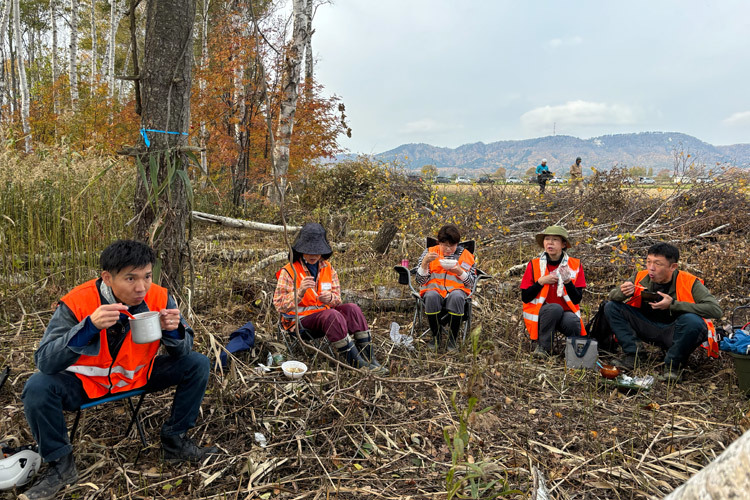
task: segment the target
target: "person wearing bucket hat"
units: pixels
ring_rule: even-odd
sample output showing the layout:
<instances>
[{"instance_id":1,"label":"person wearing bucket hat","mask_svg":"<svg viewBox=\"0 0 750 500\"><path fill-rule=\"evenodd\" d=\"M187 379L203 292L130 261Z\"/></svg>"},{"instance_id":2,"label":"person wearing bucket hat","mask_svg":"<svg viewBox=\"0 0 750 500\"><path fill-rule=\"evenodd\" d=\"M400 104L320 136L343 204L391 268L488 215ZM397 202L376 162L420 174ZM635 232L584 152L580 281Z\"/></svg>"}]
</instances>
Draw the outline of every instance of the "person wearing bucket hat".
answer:
<instances>
[{"instance_id":1,"label":"person wearing bucket hat","mask_svg":"<svg viewBox=\"0 0 750 500\"><path fill-rule=\"evenodd\" d=\"M170 416L161 428L162 453L165 461L176 462L180 461L201 462L211 454L219 452L217 447L199 447L185 433L195 425L210 374L210 361L206 356L192 350L194 333L181 316L174 299L165 288L152 283L152 269L156 259L154 251L146 244L131 240L118 240L108 246L100 256L101 276L79 285L62 297L33 356L38 369L26 382L22 394L25 416L43 459L48 465L33 486L22 494L18 499L35 500L54 498L67 485L76 483L78 477L63 411L74 411L90 400L121 392L142 388L150 393L176 386ZM149 311L160 311L161 340L140 344L133 341L127 313L134 314ZM157 355L161 345L167 354Z\"/></svg>"},{"instance_id":2,"label":"person wearing bucket hat","mask_svg":"<svg viewBox=\"0 0 750 500\"><path fill-rule=\"evenodd\" d=\"M579 260L569 256L566 250L571 247L569 234L563 226L549 226L535 237L536 242L543 250L540 255L529 262L521 283L524 323L531 339L537 343L533 356L541 358L548 357L551 352L553 333L558 330L567 337L587 335L580 314L580 304L583 290L586 286L583 268Z\"/></svg>"},{"instance_id":3,"label":"person wearing bucket hat","mask_svg":"<svg viewBox=\"0 0 750 500\"><path fill-rule=\"evenodd\" d=\"M333 252L327 238L326 230L319 223L307 223L301 229L292 246L291 261L276 273L277 283L273 299L274 306L282 316L282 325L285 329L293 331L298 317L302 327L318 338L325 336L332 346L336 348L339 356L352 366L387 374L387 370L375 358L369 326L359 306L351 303L342 303L338 275L328 260ZM295 294L298 301L295 306Z\"/></svg>"},{"instance_id":4,"label":"person wearing bucket hat","mask_svg":"<svg viewBox=\"0 0 750 500\"><path fill-rule=\"evenodd\" d=\"M545 191L547 182L553 175L548 168L546 159L542 159L541 163L536 168L535 172L537 176L537 181L540 187L540 192L542 195Z\"/></svg>"}]
</instances>

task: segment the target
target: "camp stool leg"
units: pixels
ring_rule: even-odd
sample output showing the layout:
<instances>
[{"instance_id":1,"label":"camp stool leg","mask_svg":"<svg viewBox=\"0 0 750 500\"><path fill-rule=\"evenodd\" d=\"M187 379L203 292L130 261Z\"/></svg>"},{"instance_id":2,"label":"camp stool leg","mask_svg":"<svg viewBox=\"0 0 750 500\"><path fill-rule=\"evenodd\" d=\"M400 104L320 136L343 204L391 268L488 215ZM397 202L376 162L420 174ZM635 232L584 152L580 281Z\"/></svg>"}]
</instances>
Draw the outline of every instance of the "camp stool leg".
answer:
<instances>
[{"instance_id":1,"label":"camp stool leg","mask_svg":"<svg viewBox=\"0 0 750 500\"><path fill-rule=\"evenodd\" d=\"M137 389L97 399L83 404L78 408L74 422L70 432L70 441L73 441L79 424L82 410L90 408L109 402L118 401L124 399L129 406L131 417L130 422L125 433L126 437L135 422L143 448L148 446L144 431L139 418L139 412L146 393L143 389ZM130 399L135 396L139 396L138 404L134 407Z\"/></svg>"}]
</instances>

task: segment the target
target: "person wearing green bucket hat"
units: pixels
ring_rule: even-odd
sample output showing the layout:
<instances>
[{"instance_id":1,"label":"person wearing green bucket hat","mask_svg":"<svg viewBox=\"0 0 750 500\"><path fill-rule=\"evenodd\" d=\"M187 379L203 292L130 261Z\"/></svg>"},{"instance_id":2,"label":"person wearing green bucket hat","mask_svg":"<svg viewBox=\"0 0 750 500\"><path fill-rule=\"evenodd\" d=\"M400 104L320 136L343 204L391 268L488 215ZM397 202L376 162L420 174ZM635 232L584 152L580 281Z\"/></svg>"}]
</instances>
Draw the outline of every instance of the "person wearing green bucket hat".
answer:
<instances>
[{"instance_id":1,"label":"person wearing green bucket hat","mask_svg":"<svg viewBox=\"0 0 750 500\"><path fill-rule=\"evenodd\" d=\"M559 331L567 337L587 335L580 314L580 304L583 290L586 286L584 272L580 260L569 256L566 251L571 247L570 237L566 229L561 226L553 225L536 235L535 240L543 250L540 255L528 263L521 285L524 321L531 340L537 342L533 355L540 358L545 358L551 353L553 332Z\"/></svg>"}]
</instances>

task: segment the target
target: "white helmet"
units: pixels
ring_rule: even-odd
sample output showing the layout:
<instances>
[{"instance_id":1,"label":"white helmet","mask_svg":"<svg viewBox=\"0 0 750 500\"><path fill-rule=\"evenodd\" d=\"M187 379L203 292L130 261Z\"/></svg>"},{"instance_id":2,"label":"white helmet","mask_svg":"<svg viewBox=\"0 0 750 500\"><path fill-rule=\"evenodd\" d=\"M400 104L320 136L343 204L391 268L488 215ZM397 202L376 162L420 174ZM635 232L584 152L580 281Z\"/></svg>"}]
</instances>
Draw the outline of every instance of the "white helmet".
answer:
<instances>
[{"instance_id":1,"label":"white helmet","mask_svg":"<svg viewBox=\"0 0 750 500\"><path fill-rule=\"evenodd\" d=\"M541 161L541 163L547 163L547 159L545 158L544 157Z\"/></svg>"},{"instance_id":2,"label":"white helmet","mask_svg":"<svg viewBox=\"0 0 750 500\"><path fill-rule=\"evenodd\" d=\"M23 449L8 456L0 461L0 490L8 490L18 486L22 486L30 482L38 471L42 463L42 459L40 455L31 449Z\"/></svg>"}]
</instances>

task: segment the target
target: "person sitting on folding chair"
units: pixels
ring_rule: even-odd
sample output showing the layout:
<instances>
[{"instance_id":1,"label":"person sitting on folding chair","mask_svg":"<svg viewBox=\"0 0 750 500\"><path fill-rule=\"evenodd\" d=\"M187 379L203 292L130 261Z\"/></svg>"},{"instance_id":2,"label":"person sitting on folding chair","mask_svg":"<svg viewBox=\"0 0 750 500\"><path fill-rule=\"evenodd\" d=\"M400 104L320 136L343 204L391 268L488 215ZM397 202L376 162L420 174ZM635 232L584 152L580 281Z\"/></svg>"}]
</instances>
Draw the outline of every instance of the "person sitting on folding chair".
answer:
<instances>
[{"instance_id":1,"label":"person sitting on folding chair","mask_svg":"<svg viewBox=\"0 0 750 500\"><path fill-rule=\"evenodd\" d=\"M65 486L76 482L78 477L63 411L76 411L83 404L105 396L141 388L153 392L176 386L171 414L160 432L164 460L200 462L210 454L219 452L217 447L200 448L185 433L195 425L209 377L210 363L205 355L192 351L194 333L182 317L174 299L166 289L152 283L152 269L156 259L153 249L138 241L118 240L107 247L100 256L101 276L78 286L61 298L34 356L38 370L26 382L22 395L25 415L42 457L49 466L36 483L18 498L28 500L51 499ZM160 311L161 340L139 345L133 341L126 312L134 314L149 311ZM164 345L168 354L156 356L160 345Z\"/></svg>"},{"instance_id":2,"label":"person sitting on folding chair","mask_svg":"<svg viewBox=\"0 0 750 500\"><path fill-rule=\"evenodd\" d=\"M319 223L307 223L301 229L292 247L291 262L276 273L277 283L273 299L273 304L281 315L282 327L291 332L295 330L297 315L301 327L317 338L325 336L332 346L336 348L339 356L353 367L382 372L388 372L375 358L369 326L359 306L352 303L342 303L339 279L337 274L328 260L333 252L328 242L325 229ZM295 289L297 302L295 307Z\"/></svg>"},{"instance_id":3,"label":"person sitting on folding chair","mask_svg":"<svg viewBox=\"0 0 750 500\"><path fill-rule=\"evenodd\" d=\"M562 226L548 226L543 232L536 235L536 242L544 250L538 257L529 262L521 283L524 322L531 339L538 341L533 353L534 357L545 358L551 354L553 333L558 330L567 337L586 335L585 328L580 315L580 304L583 290L586 286L584 272L579 259L569 257L566 251L571 245L568 233Z\"/></svg>"},{"instance_id":4,"label":"person sitting on folding chair","mask_svg":"<svg viewBox=\"0 0 750 500\"><path fill-rule=\"evenodd\" d=\"M473 254L459 245L460 235L458 227L453 224L446 224L437 233L438 244L423 251L417 268L416 281L421 287L420 294L424 301L425 312L432 335L430 347L437 350L440 342L440 312L446 311L450 318L450 332L447 343L448 350L457 349L457 337L464 314L465 303L477 279Z\"/></svg>"}]
</instances>

